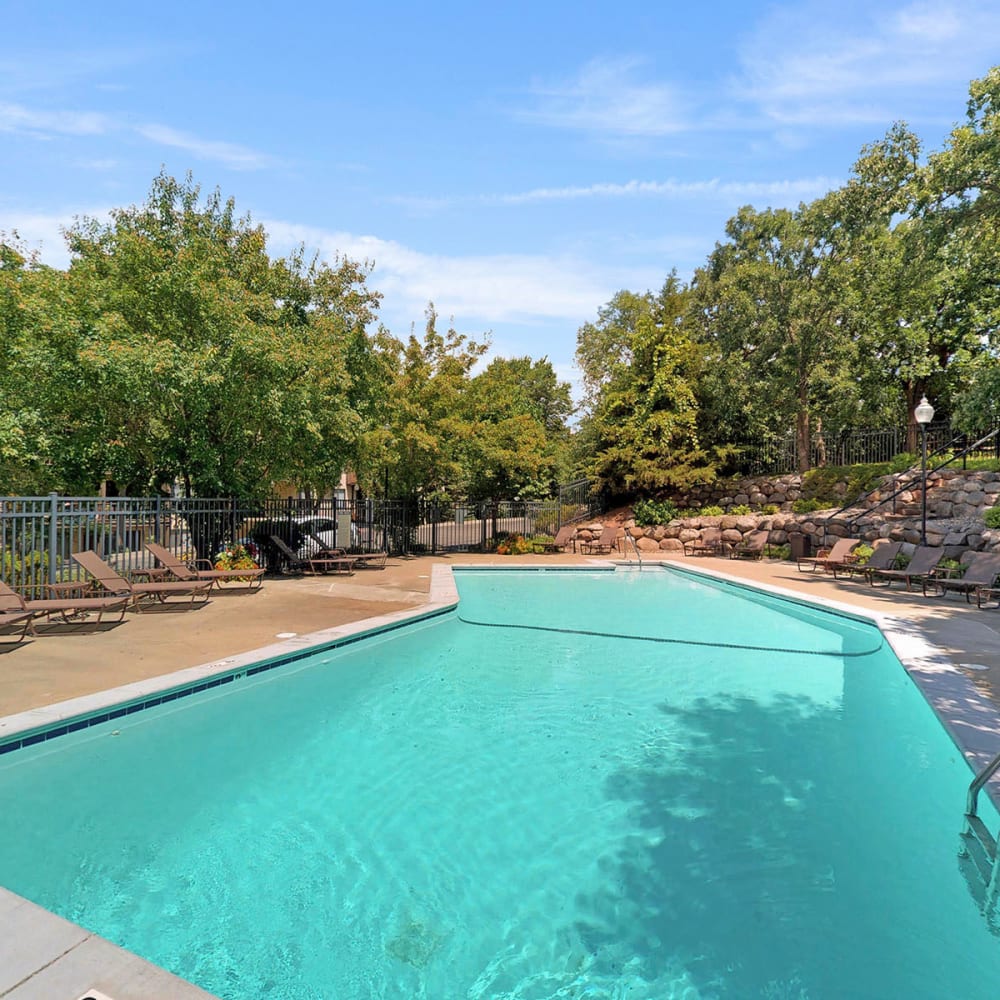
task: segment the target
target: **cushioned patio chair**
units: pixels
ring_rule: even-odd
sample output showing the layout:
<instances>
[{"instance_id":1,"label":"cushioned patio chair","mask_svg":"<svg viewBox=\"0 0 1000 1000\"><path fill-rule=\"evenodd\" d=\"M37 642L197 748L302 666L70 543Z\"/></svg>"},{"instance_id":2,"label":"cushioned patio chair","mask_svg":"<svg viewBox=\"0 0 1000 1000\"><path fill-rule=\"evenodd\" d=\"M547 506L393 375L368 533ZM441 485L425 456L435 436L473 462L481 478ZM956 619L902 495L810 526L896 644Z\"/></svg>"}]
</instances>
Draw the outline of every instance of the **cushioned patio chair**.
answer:
<instances>
[{"instance_id":1,"label":"cushioned patio chair","mask_svg":"<svg viewBox=\"0 0 1000 1000\"><path fill-rule=\"evenodd\" d=\"M926 584L927 579L933 576L944 554L944 549L940 547L918 546L914 551L909 562L905 568L895 569L866 569L866 580L873 588L883 581L888 588L896 580L902 580L907 591L911 590L913 581L919 580Z\"/></svg>"},{"instance_id":2,"label":"cushioned patio chair","mask_svg":"<svg viewBox=\"0 0 1000 1000\"><path fill-rule=\"evenodd\" d=\"M723 544L721 528L712 526L701 529L699 538L691 539L683 543L684 556L716 556L723 553Z\"/></svg>"},{"instance_id":3,"label":"cushioned patio chair","mask_svg":"<svg viewBox=\"0 0 1000 1000\"><path fill-rule=\"evenodd\" d=\"M320 553L310 554L299 556L280 536L271 535L270 540L282 557L283 564L291 571L308 572L314 574L323 574L331 571L352 575L356 561L354 557L341 554L324 554Z\"/></svg>"},{"instance_id":4,"label":"cushioned patio chair","mask_svg":"<svg viewBox=\"0 0 1000 1000\"><path fill-rule=\"evenodd\" d=\"M202 605L208 601L212 581L176 581L164 580L140 582L133 582L124 577L92 550L72 553L72 558L109 594L117 596L128 596L136 610L142 611L142 599L151 599L164 602L171 596L190 596L192 607L200 596Z\"/></svg>"},{"instance_id":5,"label":"cushioned patio chair","mask_svg":"<svg viewBox=\"0 0 1000 1000\"><path fill-rule=\"evenodd\" d=\"M81 583L59 596L59 589L51 591L53 596L36 599L27 599L0 580L0 612L7 613L26 612L33 618L37 616L60 616L64 623L79 623L90 614L96 612L98 625L106 612L119 612L118 622L122 620L130 600L130 595L99 596L88 592L89 585Z\"/></svg>"},{"instance_id":6,"label":"cushioned patio chair","mask_svg":"<svg viewBox=\"0 0 1000 1000\"><path fill-rule=\"evenodd\" d=\"M731 546L728 553L730 558L735 559L741 558L752 559L761 559L767 550L770 532L765 529L759 529L749 533L742 541Z\"/></svg>"},{"instance_id":7,"label":"cushioned patio chair","mask_svg":"<svg viewBox=\"0 0 1000 1000\"><path fill-rule=\"evenodd\" d=\"M610 553L618 547L618 525L611 524L604 527L599 537L580 541L580 551L590 554L606 552Z\"/></svg>"},{"instance_id":8,"label":"cushioned patio chair","mask_svg":"<svg viewBox=\"0 0 1000 1000\"><path fill-rule=\"evenodd\" d=\"M874 547L872 554L864 565L857 562L852 562L839 566L834 566L833 571L835 578L840 573L846 572L849 577L859 574L862 578L866 578L866 573L870 570L891 569L896 558L902 547L902 542L886 542Z\"/></svg>"},{"instance_id":9,"label":"cushioned patio chair","mask_svg":"<svg viewBox=\"0 0 1000 1000\"><path fill-rule=\"evenodd\" d=\"M822 569L830 571L850 564L857 561L852 555L852 550L862 542L857 538L842 537L837 539L833 546L827 550L821 550L815 557L800 557L797 561L797 567L799 571Z\"/></svg>"},{"instance_id":10,"label":"cushioned patio chair","mask_svg":"<svg viewBox=\"0 0 1000 1000\"><path fill-rule=\"evenodd\" d=\"M189 565L163 546L152 542L146 542L144 547L172 576L181 581L207 581L211 584L218 584L224 581L237 582L245 582L249 590L259 589L262 585L265 569L261 567L246 569L216 570L209 560L197 560L194 565ZM200 567L203 562L208 565Z\"/></svg>"},{"instance_id":11,"label":"cushioned patio chair","mask_svg":"<svg viewBox=\"0 0 1000 1000\"><path fill-rule=\"evenodd\" d=\"M979 552L969 555L963 575L959 577L949 577L943 574L938 574L923 580L923 592L925 596L944 596L952 592L964 594L967 603L971 603L974 594L978 605L981 609L998 593L995 584L1000 572L1000 553Z\"/></svg>"}]
</instances>

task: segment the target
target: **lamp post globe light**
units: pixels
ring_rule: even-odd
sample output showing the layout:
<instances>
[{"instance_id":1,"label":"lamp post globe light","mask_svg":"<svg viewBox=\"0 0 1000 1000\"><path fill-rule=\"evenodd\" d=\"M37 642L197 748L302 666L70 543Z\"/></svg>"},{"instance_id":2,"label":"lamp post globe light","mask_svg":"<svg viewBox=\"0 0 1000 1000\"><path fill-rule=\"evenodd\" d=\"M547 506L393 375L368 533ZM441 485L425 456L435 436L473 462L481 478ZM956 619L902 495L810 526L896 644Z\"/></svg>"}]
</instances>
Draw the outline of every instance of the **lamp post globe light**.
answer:
<instances>
[{"instance_id":1,"label":"lamp post globe light","mask_svg":"<svg viewBox=\"0 0 1000 1000\"><path fill-rule=\"evenodd\" d=\"M926 440L927 426L932 420L934 415L934 409L924 394L914 411L914 418L921 428L922 443L921 456L922 513L921 528L921 545L926 546L927 494L927 444Z\"/></svg>"}]
</instances>

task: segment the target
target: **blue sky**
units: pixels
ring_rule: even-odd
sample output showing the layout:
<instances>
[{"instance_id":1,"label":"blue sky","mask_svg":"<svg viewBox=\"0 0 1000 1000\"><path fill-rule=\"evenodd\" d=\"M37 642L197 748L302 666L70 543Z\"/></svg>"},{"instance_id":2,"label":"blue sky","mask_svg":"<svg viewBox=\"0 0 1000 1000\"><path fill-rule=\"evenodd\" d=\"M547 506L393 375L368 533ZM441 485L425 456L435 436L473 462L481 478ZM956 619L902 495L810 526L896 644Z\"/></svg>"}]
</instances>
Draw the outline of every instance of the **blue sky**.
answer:
<instances>
[{"instance_id":1,"label":"blue sky","mask_svg":"<svg viewBox=\"0 0 1000 1000\"><path fill-rule=\"evenodd\" d=\"M384 294L381 319L397 337L422 328L428 301L462 333L493 339L493 354L546 356L572 381L576 332L618 289L657 289L673 267L686 279L704 261L739 206L795 206L844 181L862 145L882 136L894 120L906 120L934 151L963 116L969 83L1000 61L1000 5L996 1L756 4L733 0L704 4L556 2L323 4L189 3L162 5L5 2L0 49L0 231L17 231L49 264L67 264L60 229L78 215L104 217L110 208L141 203L160 168L179 178L189 170L206 191L217 187L266 228L276 255L301 242L329 259L336 254L375 262L370 284Z\"/></svg>"}]
</instances>

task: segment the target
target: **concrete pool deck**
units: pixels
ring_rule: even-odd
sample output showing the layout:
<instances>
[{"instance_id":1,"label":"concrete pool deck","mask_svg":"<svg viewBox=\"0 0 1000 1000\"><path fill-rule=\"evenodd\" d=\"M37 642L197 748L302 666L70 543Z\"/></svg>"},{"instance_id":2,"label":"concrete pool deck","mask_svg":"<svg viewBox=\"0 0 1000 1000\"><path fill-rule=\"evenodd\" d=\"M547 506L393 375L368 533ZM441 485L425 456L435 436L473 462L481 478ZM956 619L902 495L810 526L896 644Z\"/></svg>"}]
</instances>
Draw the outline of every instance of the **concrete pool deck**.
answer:
<instances>
[{"instance_id":1,"label":"concrete pool deck","mask_svg":"<svg viewBox=\"0 0 1000 1000\"><path fill-rule=\"evenodd\" d=\"M40 636L17 645L0 645L0 718L271 645L282 634L302 635L388 613L419 609L429 598L433 565L585 565L598 560L573 554L511 557L459 553L452 556L391 559L384 570L361 570L350 576L268 578L261 592L251 593L235 589L215 593L207 606L188 610L184 603L153 608L141 614L129 613L120 625L85 626L39 625ZM945 650L974 683L1000 705L1000 610L979 610L960 597L929 598L897 588L872 588L859 579L834 579L828 572L801 573L793 563L769 560L751 561L699 557L664 561L720 571L753 583L780 587L820 601L839 601L869 612L892 615L910 622L929 642Z\"/></svg>"},{"instance_id":2,"label":"concrete pool deck","mask_svg":"<svg viewBox=\"0 0 1000 1000\"><path fill-rule=\"evenodd\" d=\"M576 555L506 557L465 554L390 560L384 570L360 570L351 577L268 578L261 592L230 591L217 594L202 608L162 606L141 614L130 613L122 624L94 627L40 626L41 637L0 648L0 736L4 722L19 713L43 716L58 703L100 697L101 692L132 685L138 690L156 690L163 676L177 671L218 670L257 651L309 645L306 636L321 631L332 637L360 622L398 620L448 598L431 590L436 566L582 566L609 561ZM963 598L928 598L896 589L874 589L859 580L836 580L826 573L799 573L794 563L734 561L708 557L664 561L833 604L891 618L898 637L912 636L937 648L996 709L984 727L982 713L974 723L985 734L983 753L1000 738L1000 613L967 605ZM196 1000L209 994L10 893L0 889L0 997L21 1000L71 1000L104 994L112 1000ZM939 671L945 697L954 700L953 669Z\"/></svg>"}]
</instances>

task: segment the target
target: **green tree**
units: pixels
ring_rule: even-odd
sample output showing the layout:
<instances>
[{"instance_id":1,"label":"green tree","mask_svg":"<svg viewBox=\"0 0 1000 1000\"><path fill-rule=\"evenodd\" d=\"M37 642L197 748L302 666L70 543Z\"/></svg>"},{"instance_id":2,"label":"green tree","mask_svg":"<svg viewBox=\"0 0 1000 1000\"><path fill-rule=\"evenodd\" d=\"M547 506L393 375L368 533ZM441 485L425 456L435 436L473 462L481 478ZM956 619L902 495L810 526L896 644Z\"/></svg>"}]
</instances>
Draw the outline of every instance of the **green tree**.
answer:
<instances>
[{"instance_id":1,"label":"green tree","mask_svg":"<svg viewBox=\"0 0 1000 1000\"><path fill-rule=\"evenodd\" d=\"M569 431L567 421L573 410L569 384L558 380L550 362L545 358L534 362L529 356L511 359L495 358L484 371L472 378L467 395L465 417L471 428L462 456L470 497L491 499L538 498L548 496L552 482L565 467Z\"/></svg>"},{"instance_id":2,"label":"green tree","mask_svg":"<svg viewBox=\"0 0 1000 1000\"><path fill-rule=\"evenodd\" d=\"M462 495L468 486L462 453L474 430L466 416L465 402L473 368L486 351L489 344L472 340L450 327L444 335L437 330L437 313L432 304L428 305L423 339L412 333L405 344L387 336L380 344L382 363L393 372L382 425L374 427L365 440L366 468L358 472L363 486L370 492L381 491L381 474L387 470L392 494L402 496Z\"/></svg>"},{"instance_id":3,"label":"green tree","mask_svg":"<svg viewBox=\"0 0 1000 1000\"><path fill-rule=\"evenodd\" d=\"M945 406L949 405L949 395L955 397L960 421L971 430L982 428L995 410L989 395L998 383L995 373L1000 325L1000 124L1000 67L994 67L982 78L971 82L965 121L953 129L943 150L929 156L916 208L928 243L937 254L941 276L937 323L958 374L946 387ZM942 400L932 389L927 393L937 406Z\"/></svg>"},{"instance_id":4,"label":"green tree","mask_svg":"<svg viewBox=\"0 0 1000 1000\"><path fill-rule=\"evenodd\" d=\"M734 388L743 412L752 414L752 425L781 427L794 422L799 468L809 468L814 412L845 387L854 357L854 343L844 319L850 310L850 288L842 261L841 246L828 224L828 214L821 204L792 211L743 208L726 224L727 241L717 245L706 266L696 273L694 313L713 364L725 373L725 386Z\"/></svg>"},{"instance_id":5,"label":"green tree","mask_svg":"<svg viewBox=\"0 0 1000 1000\"><path fill-rule=\"evenodd\" d=\"M365 268L342 259L332 267L305 260L301 251L277 262L268 257L264 229L236 216L233 200L224 201L217 190L202 200L200 188L188 177L183 183L162 174L155 179L146 204L113 211L109 225L83 218L66 234L73 257L70 272L80 324L79 365L88 404L99 414L106 438L92 471L97 479L107 474L129 489L141 490L179 477L188 493L258 495L284 479L303 485L328 483L351 458L362 421L351 404L359 397L348 362L377 306L378 296L365 288Z\"/></svg>"},{"instance_id":6,"label":"green tree","mask_svg":"<svg viewBox=\"0 0 1000 1000\"><path fill-rule=\"evenodd\" d=\"M586 324L578 331L577 361L583 373L586 411L578 439L592 450L585 468L600 486L618 495L669 487L680 488L715 478L715 456L701 445L697 427L699 410L697 388L702 371L703 351L689 336L683 322L689 293L672 273L658 295L620 292L600 312L597 324Z\"/></svg>"},{"instance_id":7,"label":"green tree","mask_svg":"<svg viewBox=\"0 0 1000 1000\"><path fill-rule=\"evenodd\" d=\"M29 494L56 491L75 492L92 488L86 469L94 444L94 418L81 400L75 319L65 272L40 265L16 240L0 241L0 492Z\"/></svg>"}]
</instances>

